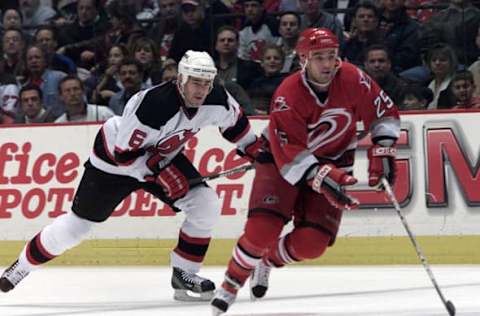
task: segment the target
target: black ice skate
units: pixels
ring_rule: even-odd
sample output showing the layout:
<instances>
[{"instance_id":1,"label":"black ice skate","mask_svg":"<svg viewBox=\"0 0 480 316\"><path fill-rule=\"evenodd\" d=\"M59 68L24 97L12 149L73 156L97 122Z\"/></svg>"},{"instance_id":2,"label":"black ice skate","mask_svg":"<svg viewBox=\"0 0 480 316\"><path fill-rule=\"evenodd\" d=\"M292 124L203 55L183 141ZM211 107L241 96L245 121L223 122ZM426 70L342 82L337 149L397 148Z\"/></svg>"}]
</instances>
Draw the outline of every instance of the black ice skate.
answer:
<instances>
[{"instance_id":1,"label":"black ice skate","mask_svg":"<svg viewBox=\"0 0 480 316\"><path fill-rule=\"evenodd\" d=\"M26 270L21 267L20 266L18 260L16 260L10 267L6 269L0 278L0 290L3 292L7 292L11 290L23 279L30 273Z\"/></svg>"},{"instance_id":2,"label":"black ice skate","mask_svg":"<svg viewBox=\"0 0 480 316\"><path fill-rule=\"evenodd\" d=\"M251 300L255 300L260 299L264 297L268 289L268 285L269 275L272 268L264 263L262 259L260 261L251 275L249 284L250 286L250 296Z\"/></svg>"},{"instance_id":3,"label":"black ice skate","mask_svg":"<svg viewBox=\"0 0 480 316\"><path fill-rule=\"evenodd\" d=\"M171 282L171 284L174 290L174 299L181 301L207 301L211 300L214 294L215 284L211 281L205 278L199 276L193 273L187 272L179 268L174 267Z\"/></svg>"}]
</instances>

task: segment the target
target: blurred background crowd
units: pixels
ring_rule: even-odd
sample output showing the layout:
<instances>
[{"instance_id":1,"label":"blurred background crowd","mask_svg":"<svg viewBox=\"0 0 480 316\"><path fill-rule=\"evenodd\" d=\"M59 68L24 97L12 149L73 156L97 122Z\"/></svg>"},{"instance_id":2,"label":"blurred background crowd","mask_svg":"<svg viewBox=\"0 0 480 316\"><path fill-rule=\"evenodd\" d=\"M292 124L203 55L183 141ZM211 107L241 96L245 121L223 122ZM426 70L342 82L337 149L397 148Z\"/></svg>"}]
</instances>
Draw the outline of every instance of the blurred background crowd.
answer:
<instances>
[{"instance_id":1,"label":"blurred background crowd","mask_svg":"<svg viewBox=\"0 0 480 316\"><path fill-rule=\"evenodd\" d=\"M2 124L86 121L102 121L115 114L121 115L129 97L141 90L177 77L177 64L184 53L190 49L210 52L215 61L219 72L217 79L240 103L248 115L268 114L270 97L284 78L300 68L294 50L300 32L307 27L327 27L340 38L342 59L361 67L392 97L401 110L480 109L480 8L469 0L1 0L0 5L1 15L0 96L0 120Z\"/></svg>"}]
</instances>

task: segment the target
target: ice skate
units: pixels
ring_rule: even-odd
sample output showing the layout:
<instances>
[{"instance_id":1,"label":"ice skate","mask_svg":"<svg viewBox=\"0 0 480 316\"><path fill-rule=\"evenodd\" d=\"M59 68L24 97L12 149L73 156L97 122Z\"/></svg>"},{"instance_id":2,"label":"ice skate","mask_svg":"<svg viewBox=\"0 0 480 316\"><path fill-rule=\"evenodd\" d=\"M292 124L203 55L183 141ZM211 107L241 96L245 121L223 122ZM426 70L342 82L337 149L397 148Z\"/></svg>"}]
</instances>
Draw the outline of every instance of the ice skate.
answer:
<instances>
[{"instance_id":1,"label":"ice skate","mask_svg":"<svg viewBox=\"0 0 480 316\"><path fill-rule=\"evenodd\" d=\"M262 259L260 261L251 275L249 284L250 286L250 296L251 300L255 300L260 299L264 297L268 289L268 285L269 275L272 268L264 263Z\"/></svg>"},{"instance_id":2,"label":"ice skate","mask_svg":"<svg viewBox=\"0 0 480 316\"><path fill-rule=\"evenodd\" d=\"M181 301L207 301L211 300L214 294L215 284L211 281L205 278L199 276L193 273L190 273L179 268L174 267L171 282L171 284L174 290L174 299Z\"/></svg>"},{"instance_id":3,"label":"ice skate","mask_svg":"<svg viewBox=\"0 0 480 316\"><path fill-rule=\"evenodd\" d=\"M226 276L224 283L216 292L211 302L212 310L212 315L215 316L221 315L225 313L233 303L235 301L237 294L236 294L240 288L240 285L232 279ZM226 288L230 288L232 290L227 290Z\"/></svg>"},{"instance_id":4,"label":"ice skate","mask_svg":"<svg viewBox=\"0 0 480 316\"><path fill-rule=\"evenodd\" d=\"M7 292L11 290L22 280L31 272L21 267L17 259L10 267L6 269L0 278L0 290L3 292Z\"/></svg>"}]
</instances>

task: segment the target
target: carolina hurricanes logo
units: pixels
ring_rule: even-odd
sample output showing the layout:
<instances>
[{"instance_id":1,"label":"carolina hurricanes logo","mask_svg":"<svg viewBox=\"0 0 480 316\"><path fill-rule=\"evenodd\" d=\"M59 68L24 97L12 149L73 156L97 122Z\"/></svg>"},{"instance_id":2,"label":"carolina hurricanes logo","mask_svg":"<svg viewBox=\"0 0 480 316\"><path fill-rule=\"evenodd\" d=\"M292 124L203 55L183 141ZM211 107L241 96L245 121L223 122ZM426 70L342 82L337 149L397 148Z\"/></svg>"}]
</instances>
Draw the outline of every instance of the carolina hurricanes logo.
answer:
<instances>
[{"instance_id":1,"label":"carolina hurricanes logo","mask_svg":"<svg viewBox=\"0 0 480 316\"><path fill-rule=\"evenodd\" d=\"M161 155L165 156L175 151L196 134L191 130L185 130L179 131L159 141L156 146L156 151Z\"/></svg>"},{"instance_id":2,"label":"carolina hurricanes logo","mask_svg":"<svg viewBox=\"0 0 480 316\"><path fill-rule=\"evenodd\" d=\"M323 112L321 117L317 122L308 125L308 147L312 152L319 148L335 141L345 136L346 133L353 122L353 118L351 113L344 109L337 108L335 109L328 109Z\"/></svg>"},{"instance_id":3,"label":"carolina hurricanes logo","mask_svg":"<svg viewBox=\"0 0 480 316\"><path fill-rule=\"evenodd\" d=\"M288 110L289 108L284 96L280 96L276 97L273 103L272 112L276 112Z\"/></svg>"}]
</instances>

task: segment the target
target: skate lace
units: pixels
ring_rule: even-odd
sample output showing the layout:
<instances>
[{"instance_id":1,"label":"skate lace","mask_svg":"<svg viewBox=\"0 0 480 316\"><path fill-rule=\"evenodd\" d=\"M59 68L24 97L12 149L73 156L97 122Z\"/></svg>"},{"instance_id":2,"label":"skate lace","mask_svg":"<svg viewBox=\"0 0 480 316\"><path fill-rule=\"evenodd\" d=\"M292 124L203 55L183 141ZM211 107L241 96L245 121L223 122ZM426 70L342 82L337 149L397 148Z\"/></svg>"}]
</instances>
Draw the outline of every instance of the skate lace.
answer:
<instances>
[{"instance_id":1,"label":"skate lace","mask_svg":"<svg viewBox=\"0 0 480 316\"><path fill-rule=\"evenodd\" d=\"M184 271L182 271L181 274L183 280L189 283L191 283L199 285L204 281L207 280L195 274Z\"/></svg>"},{"instance_id":2,"label":"skate lace","mask_svg":"<svg viewBox=\"0 0 480 316\"><path fill-rule=\"evenodd\" d=\"M266 265L262 262L260 262L256 270L258 283L259 285L263 285L267 286L268 284L269 276L271 269L271 267Z\"/></svg>"}]
</instances>

